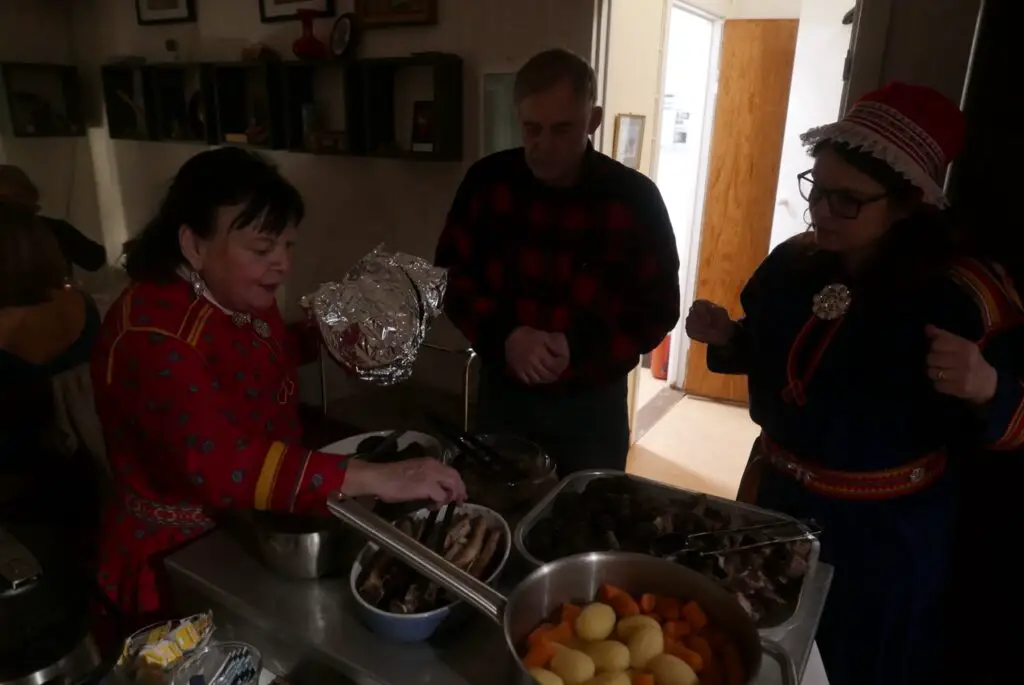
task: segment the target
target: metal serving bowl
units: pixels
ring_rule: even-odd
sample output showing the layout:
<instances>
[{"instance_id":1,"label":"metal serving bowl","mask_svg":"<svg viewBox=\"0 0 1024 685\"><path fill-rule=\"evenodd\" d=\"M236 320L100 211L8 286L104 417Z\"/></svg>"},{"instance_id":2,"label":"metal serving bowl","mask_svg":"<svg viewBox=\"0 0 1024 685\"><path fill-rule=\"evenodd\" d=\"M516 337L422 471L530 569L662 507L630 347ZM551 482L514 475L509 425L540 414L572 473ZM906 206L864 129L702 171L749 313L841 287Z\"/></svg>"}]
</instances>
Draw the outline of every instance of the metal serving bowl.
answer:
<instances>
[{"instance_id":1,"label":"metal serving bowl","mask_svg":"<svg viewBox=\"0 0 1024 685\"><path fill-rule=\"evenodd\" d=\"M343 554L347 532L333 520L328 518L297 516L264 512L254 512L253 518L257 543L262 561L271 570L285 578L303 580L320 578L337 570Z\"/></svg>"},{"instance_id":2,"label":"metal serving bowl","mask_svg":"<svg viewBox=\"0 0 1024 685\"><path fill-rule=\"evenodd\" d=\"M352 567L350 575L350 590L356 601L357 612L361 619L372 631L397 642L409 643L426 640L433 635L442 624L458 607L456 602L426 612L411 614L398 614L388 612L373 606L363 599L358 590L358 584L364 567L378 550L377 544L369 543L362 550ZM511 531L505 519L495 511L482 506L467 503L458 507L455 513L464 512L481 513L502 529L504 539L496 554L498 560L493 572L484 581L492 585L498 580L510 556L511 550ZM421 509L410 515L418 520L436 513L428 509Z\"/></svg>"},{"instance_id":3,"label":"metal serving bowl","mask_svg":"<svg viewBox=\"0 0 1024 685\"><path fill-rule=\"evenodd\" d=\"M708 614L713 624L726 634L738 648L746 677L744 685L756 684L764 655L778 662L782 668L782 685L798 685L798 680L793 659L778 643L759 637L753 622L735 598L698 573L673 562L649 556L622 552L596 552L567 557L537 568L506 597L457 568L413 539L359 506L336 498L328 501L328 508L343 521L390 551L416 571L447 588L502 627L510 658L511 682L531 685L535 682L520 661L520 654L528 635L558 607L568 602L576 603L593 598L602 584L612 584L632 594L651 592L697 600Z\"/></svg>"}]
</instances>

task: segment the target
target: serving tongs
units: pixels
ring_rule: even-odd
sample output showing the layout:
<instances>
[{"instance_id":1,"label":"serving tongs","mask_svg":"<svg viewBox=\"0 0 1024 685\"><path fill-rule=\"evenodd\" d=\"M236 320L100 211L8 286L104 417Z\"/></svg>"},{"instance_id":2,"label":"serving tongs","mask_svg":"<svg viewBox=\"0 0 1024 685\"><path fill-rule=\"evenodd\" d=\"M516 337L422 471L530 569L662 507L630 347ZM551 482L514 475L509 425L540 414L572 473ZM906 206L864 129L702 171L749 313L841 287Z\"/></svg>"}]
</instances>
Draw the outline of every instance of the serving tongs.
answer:
<instances>
[{"instance_id":1,"label":"serving tongs","mask_svg":"<svg viewBox=\"0 0 1024 685\"><path fill-rule=\"evenodd\" d=\"M508 473L509 469L503 456L495 450L481 441L476 437L464 431L434 413L427 413L426 416L442 436L454 444L461 454L472 460L477 464L494 473Z\"/></svg>"},{"instance_id":2,"label":"serving tongs","mask_svg":"<svg viewBox=\"0 0 1024 685\"><path fill-rule=\"evenodd\" d=\"M815 539L823 530L812 518L807 520L778 521L736 528L728 528L691 534L677 533L667 533L655 539L652 545L652 552L657 556L668 559L676 559L680 557L696 557L703 558L723 555L765 547ZM726 546L721 539L727 536L791 528L799 528L799 533L775 536L765 540L734 546ZM713 544L718 541L718 545Z\"/></svg>"}]
</instances>

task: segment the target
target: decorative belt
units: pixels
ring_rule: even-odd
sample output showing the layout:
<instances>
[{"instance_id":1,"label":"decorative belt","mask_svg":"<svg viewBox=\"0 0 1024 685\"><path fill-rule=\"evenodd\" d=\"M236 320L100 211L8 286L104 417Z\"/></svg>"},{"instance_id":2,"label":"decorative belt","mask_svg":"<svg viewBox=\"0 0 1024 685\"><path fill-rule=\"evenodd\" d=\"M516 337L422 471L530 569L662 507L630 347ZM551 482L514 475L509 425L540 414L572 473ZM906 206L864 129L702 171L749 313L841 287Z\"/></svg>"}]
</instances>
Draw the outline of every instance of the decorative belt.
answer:
<instances>
[{"instance_id":1,"label":"decorative belt","mask_svg":"<svg viewBox=\"0 0 1024 685\"><path fill-rule=\"evenodd\" d=\"M155 502L132 493L128 493L125 497L126 505L129 512L138 519L159 525L183 528L190 528L197 527L205 529L214 526L213 521L204 514L202 507L189 505L176 506Z\"/></svg>"},{"instance_id":2,"label":"decorative belt","mask_svg":"<svg viewBox=\"0 0 1024 685\"><path fill-rule=\"evenodd\" d=\"M797 458L762 433L759 439L760 451L759 457L777 470L790 476L799 482L808 490L817 494L839 499L860 500L881 500L897 498L922 491L937 481L947 469L947 458L944 452L932 453L902 466L889 470L856 472L825 469Z\"/></svg>"}]
</instances>

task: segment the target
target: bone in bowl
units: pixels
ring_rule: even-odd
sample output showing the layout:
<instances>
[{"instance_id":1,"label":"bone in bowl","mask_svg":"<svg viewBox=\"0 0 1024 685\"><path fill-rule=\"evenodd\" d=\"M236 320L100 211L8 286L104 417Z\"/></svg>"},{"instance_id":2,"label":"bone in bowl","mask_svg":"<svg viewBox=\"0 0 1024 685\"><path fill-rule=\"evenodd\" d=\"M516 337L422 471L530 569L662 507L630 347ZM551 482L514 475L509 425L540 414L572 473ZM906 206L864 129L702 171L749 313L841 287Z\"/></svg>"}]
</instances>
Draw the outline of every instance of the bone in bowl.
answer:
<instances>
[{"instance_id":1,"label":"bone in bowl","mask_svg":"<svg viewBox=\"0 0 1024 685\"><path fill-rule=\"evenodd\" d=\"M361 551L351 569L350 584L359 617L372 631L397 642L410 643L429 639L458 608L458 600L452 599L442 587L421 577L376 544L370 542ZM445 534L444 556L483 582L493 585L502 573L511 553L511 531L505 519L495 511L482 506L469 503L456 506ZM428 509L421 509L392 523L400 531L415 538L423 534L427 521L437 513Z\"/></svg>"}]
</instances>

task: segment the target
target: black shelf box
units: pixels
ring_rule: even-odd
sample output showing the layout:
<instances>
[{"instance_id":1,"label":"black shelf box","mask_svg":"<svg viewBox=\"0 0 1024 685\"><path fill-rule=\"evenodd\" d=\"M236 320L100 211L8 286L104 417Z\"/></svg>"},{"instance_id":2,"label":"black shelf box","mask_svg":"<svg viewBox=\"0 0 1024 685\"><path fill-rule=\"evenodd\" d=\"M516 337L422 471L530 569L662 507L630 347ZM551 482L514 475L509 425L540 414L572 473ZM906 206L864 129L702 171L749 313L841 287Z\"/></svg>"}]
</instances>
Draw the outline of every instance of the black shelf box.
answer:
<instances>
[{"instance_id":1,"label":"black shelf box","mask_svg":"<svg viewBox=\"0 0 1024 685\"><path fill-rule=\"evenodd\" d=\"M157 136L161 141L217 144L219 140L216 115L212 65L197 63L169 63L151 65L151 70L157 122Z\"/></svg>"},{"instance_id":2,"label":"black shelf box","mask_svg":"<svg viewBox=\"0 0 1024 685\"><path fill-rule=\"evenodd\" d=\"M463 153L463 62L460 56L444 53L424 53L406 57L367 59L358 61L361 82L360 115L365 124L362 145L369 156L440 161L461 161ZM414 116L420 109L427 120L414 135Z\"/></svg>"},{"instance_id":3,"label":"black shelf box","mask_svg":"<svg viewBox=\"0 0 1024 685\"><path fill-rule=\"evenodd\" d=\"M266 149L282 149L286 147L282 64L278 62L242 62L238 63L223 63L213 65L213 83L217 116L217 142Z\"/></svg>"},{"instance_id":4,"label":"black shelf box","mask_svg":"<svg viewBox=\"0 0 1024 685\"><path fill-rule=\"evenodd\" d=\"M112 64L101 67L101 76L104 104L107 115L108 132L111 139L144 141L157 139L157 125L155 101L153 91L151 70L143 65Z\"/></svg>"},{"instance_id":5,"label":"black shelf box","mask_svg":"<svg viewBox=\"0 0 1024 685\"><path fill-rule=\"evenodd\" d=\"M365 127L359 102L362 96L358 65L354 61L335 62L291 62L284 65L285 135L287 150L314 154L365 155L363 131Z\"/></svg>"},{"instance_id":6,"label":"black shelf box","mask_svg":"<svg viewBox=\"0 0 1024 685\"><path fill-rule=\"evenodd\" d=\"M3 131L9 135L22 138L61 137L76 137L84 135L85 129L81 108L81 96L76 67L65 65L35 63L3 62L0 66L0 97L4 122Z\"/></svg>"}]
</instances>

